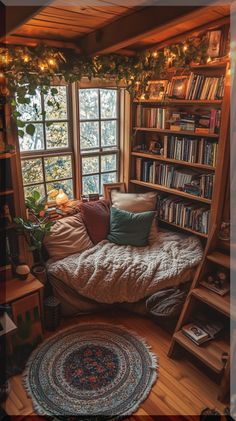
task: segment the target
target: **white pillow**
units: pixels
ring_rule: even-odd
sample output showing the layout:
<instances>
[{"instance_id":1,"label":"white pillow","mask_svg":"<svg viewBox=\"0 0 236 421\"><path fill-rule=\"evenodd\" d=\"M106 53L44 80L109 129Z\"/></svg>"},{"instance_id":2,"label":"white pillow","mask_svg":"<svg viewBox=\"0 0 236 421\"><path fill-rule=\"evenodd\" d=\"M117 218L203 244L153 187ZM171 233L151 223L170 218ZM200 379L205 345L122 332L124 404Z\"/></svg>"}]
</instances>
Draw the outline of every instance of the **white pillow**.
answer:
<instances>
[{"instance_id":1,"label":"white pillow","mask_svg":"<svg viewBox=\"0 0 236 421\"><path fill-rule=\"evenodd\" d=\"M113 190L111 192L111 196L112 206L117 208L131 212L138 213L149 211L156 211L157 194L156 192L140 193L124 193ZM154 218L151 228L149 236L149 243L152 243L156 241L158 237L157 224L156 218Z\"/></svg>"},{"instance_id":2,"label":"white pillow","mask_svg":"<svg viewBox=\"0 0 236 421\"><path fill-rule=\"evenodd\" d=\"M93 246L84 224L80 213L72 216L66 217L57 221L53 226L49 234L45 236L44 243L50 257L63 258L69 255L80 252Z\"/></svg>"}]
</instances>

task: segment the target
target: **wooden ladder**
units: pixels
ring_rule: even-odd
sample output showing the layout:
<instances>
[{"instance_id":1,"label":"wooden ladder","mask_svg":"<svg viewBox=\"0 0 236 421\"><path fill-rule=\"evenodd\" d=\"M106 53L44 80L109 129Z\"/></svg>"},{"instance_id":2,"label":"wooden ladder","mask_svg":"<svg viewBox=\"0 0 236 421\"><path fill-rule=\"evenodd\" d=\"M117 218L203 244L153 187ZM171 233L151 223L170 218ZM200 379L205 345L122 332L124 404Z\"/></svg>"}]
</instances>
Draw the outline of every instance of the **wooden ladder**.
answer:
<instances>
[{"instance_id":1,"label":"wooden ladder","mask_svg":"<svg viewBox=\"0 0 236 421\"><path fill-rule=\"evenodd\" d=\"M219 400L224 400L229 393L230 360L229 355L230 351L229 338L225 338L215 339L198 346L182 333L181 327L191 321L191 316L199 305L199 303L220 313L226 318L230 319L230 294L223 296L217 294L201 285L200 281L204 278L204 276L209 269L209 265L216 268L223 267L229 270L230 266L230 257L229 252L225 252L218 248L218 232L217 225L214 226L210 234L208 243L204 252L202 261L197 271L177 325L173 336L168 354L169 357L173 358L179 354L182 348L186 350L221 378L220 390L218 397Z\"/></svg>"}]
</instances>

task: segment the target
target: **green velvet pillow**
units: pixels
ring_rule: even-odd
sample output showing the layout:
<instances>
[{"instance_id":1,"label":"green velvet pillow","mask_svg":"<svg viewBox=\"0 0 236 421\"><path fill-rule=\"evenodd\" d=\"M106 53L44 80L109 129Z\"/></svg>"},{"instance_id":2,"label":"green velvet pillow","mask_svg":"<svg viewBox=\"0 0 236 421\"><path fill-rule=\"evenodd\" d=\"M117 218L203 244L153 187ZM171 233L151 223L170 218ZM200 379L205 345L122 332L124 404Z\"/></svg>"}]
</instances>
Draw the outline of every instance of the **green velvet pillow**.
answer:
<instances>
[{"instance_id":1,"label":"green velvet pillow","mask_svg":"<svg viewBox=\"0 0 236 421\"><path fill-rule=\"evenodd\" d=\"M148 245L148 238L155 213L154 211L150 211L139 213L134 213L122 210L112 207L110 210L110 232L107 238L110 242L122 245L143 246Z\"/></svg>"}]
</instances>

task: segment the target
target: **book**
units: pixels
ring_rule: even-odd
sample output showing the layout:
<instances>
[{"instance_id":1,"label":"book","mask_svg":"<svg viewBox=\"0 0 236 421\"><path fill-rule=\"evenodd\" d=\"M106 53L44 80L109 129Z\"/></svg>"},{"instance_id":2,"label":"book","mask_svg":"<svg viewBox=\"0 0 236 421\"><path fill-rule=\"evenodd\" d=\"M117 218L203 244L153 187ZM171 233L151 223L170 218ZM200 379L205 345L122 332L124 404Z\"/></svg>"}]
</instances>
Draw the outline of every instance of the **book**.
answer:
<instances>
[{"instance_id":1,"label":"book","mask_svg":"<svg viewBox=\"0 0 236 421\"><path fill-rule=\"evenodd\" d=\"M222 288L219 288L215 285L210 283L205 280L201 280L203 281L200 281L200 285L201 285L210 290L221 296L225 296L230 290L230 286L228 281Z\"/></svg>"},{"instance_id":2,"label":"book","mask_svg":"<svg viewBox=\"0 0 236 421\"><path fill-rule=\"evenodd\" d=\"M205 342L209 340L210 338L209 334L202 329L198 324L194 323L190 323L182 327L182 329L181 329L185 336L186 336L194 342L195 344L200 345Z\"/></svg>"}]
</instances>

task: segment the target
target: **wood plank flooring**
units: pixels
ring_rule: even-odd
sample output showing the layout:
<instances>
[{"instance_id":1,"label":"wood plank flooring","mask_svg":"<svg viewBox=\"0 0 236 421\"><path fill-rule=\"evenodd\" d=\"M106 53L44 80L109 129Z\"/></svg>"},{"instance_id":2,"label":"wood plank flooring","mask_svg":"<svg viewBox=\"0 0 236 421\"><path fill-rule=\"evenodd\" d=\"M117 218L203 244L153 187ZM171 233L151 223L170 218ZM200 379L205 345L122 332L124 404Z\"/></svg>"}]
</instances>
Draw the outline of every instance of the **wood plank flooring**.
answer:
<instances>
[{"instance_id":1,"label":"wood plank flooring","mask_svg":"<svg viewBox=\"0 0 236 421\"><path fill-rule=\"evenodd\" d=\"M151 420L151 416L162 416L166 415L171 416L181 415L188 416L187 419L191 420L191 416L199 415L205 407L215 408L222 414L225 406L217 400L217 393L218 385L205 375L187 359L183 359L174 360L167 357L170 340L170 334L151 320L123 311L113 311L112 313L81 316L73 319L62 320L61 327L69 326L76 323L91 322L106 322L116 325L122 325L133 330L146 339L147 343L152 347L152 351L159 357L159 377L150 394L146 400L142 403L139 409L136 413L140 418L145 417L145 421ZM27 420L30 419L29 415L33 415L34 412L31 401L27 396L22 384L22 376L16 376L11 379L11 392L4 406L7 413L13 416L19 415L22 421L27 415ZM134 421L134 416L129 418L129 421ZM46 333L45 337L50 336Z\"/></svg>"}]
</instances>

